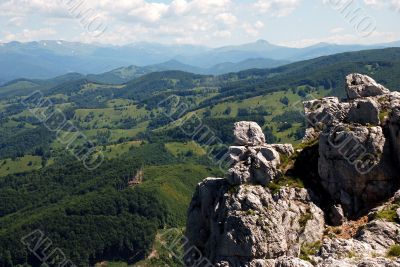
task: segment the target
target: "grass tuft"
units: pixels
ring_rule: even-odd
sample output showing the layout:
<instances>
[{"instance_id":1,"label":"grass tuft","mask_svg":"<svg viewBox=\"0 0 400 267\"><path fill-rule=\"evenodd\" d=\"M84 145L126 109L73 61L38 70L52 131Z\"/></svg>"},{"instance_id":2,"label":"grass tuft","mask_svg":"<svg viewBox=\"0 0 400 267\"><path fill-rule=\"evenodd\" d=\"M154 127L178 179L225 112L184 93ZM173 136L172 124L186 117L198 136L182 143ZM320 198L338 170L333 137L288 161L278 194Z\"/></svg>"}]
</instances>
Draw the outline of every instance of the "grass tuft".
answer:
<instances>
[{"instance_id":1,"label":"grass tuft","mask_svg":"<svg viewBox=\"0 0 400 267\"><path fill-rule=\"evenodd\" d=\"M400 245L396 244L396 245L391 246L388 251L387 254L388 257L400 257Z\"/></svg>"}]
</instances>

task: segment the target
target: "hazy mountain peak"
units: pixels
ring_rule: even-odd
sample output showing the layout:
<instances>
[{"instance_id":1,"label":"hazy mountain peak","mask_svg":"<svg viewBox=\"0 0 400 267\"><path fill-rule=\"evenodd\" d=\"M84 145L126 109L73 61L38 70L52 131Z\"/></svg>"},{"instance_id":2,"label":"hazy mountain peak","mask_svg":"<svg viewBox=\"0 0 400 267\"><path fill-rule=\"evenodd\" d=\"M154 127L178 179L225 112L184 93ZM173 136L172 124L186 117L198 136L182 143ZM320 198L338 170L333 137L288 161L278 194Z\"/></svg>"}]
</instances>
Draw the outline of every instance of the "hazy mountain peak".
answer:
<instances>
[{"instance_id":1,"label":"hazy mountain peak","mask_svg":"<svg viewBox=\"0 0 400 267\"><path fill-rule=\"evenodd\" d=\"M271 43L264 39L260 39L256 41L256 43L261 44L263 44L270 45Z\"/></svg>"}]
</instances>

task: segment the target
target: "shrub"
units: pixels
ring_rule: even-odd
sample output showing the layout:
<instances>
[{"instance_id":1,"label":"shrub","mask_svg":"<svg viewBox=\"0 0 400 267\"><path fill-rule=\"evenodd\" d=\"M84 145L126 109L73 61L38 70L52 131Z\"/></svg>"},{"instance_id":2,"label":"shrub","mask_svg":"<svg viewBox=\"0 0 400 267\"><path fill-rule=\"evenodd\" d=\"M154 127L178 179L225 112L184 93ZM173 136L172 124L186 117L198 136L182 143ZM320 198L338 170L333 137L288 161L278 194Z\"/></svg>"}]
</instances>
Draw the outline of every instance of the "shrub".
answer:
<instances>
[{"instance_id":1,"label":"shrub","mask_svg":"<svg viewBox=\"0 0 400 267\"><path fill-rule=\"evenodd\" d=\"M394 204L376 213L375 216L376 219L381 219L390 222L396 222L398 218L397 219L397 215L396 211L398 207L399 209L399 205Z\"/></svg>"},{"instance_id":2,"label":"shrub","mask_svg":"<svg viewBox=\"0 0 400 267\"><path fill-rule=\"evenodd\" d=\"M313 218L313 216L310 211L308 211L300 217L299 221L298 221L301 227L302 228L306 228L304 227L308 224L306 223Z\"/></svg>"},{"instance_id":3,"label":"shrub","mask_svg":"<svg viewBox=\"0 0 400 267\"><path fill-rule=\"evenodd\" d=\"M303 260L309 261L309 262L313 263L313 262L310 257L312 255L313 255L317 254L320 249L322 245L320 241L317 241L313 243L304 244L301 246L300 253L300 258Z\"/></svg>"},{"instance_id":4,"label":"shrub","mask_svg":"<svg viewBox=\"0 0 400 267\"><path fill-rule=\"evenodd\" d=\"M400 245L394 245L390 247L387 253L387 256L390 257L400 257Z\"/></svg>"}]
</instances>

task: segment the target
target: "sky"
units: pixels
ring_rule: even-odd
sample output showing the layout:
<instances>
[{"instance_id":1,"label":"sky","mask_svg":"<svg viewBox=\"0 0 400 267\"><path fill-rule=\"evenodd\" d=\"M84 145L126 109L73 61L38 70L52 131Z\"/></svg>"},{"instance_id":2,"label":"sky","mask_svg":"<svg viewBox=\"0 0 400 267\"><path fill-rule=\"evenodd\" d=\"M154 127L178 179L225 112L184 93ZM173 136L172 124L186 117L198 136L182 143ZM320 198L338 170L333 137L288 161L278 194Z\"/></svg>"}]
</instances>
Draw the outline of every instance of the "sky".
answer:
<instances>
[{"instance_id":1,"label":"sky","mask_svg":"<svg viewBox=\"0 0 400 267\"><path fill-rule=\"evenodd\" d=\"M138 42L154 42L170 44L193 44L214 47L252 42L259 39L263 39L275 44L297 47L302 47L322 42L345 44L367 44L400 41L400 0L231 0L83 0L0 0L0 42L18 41L23 42L43 40L59 40L120 45Z\"/></svg>"}]
</instances>

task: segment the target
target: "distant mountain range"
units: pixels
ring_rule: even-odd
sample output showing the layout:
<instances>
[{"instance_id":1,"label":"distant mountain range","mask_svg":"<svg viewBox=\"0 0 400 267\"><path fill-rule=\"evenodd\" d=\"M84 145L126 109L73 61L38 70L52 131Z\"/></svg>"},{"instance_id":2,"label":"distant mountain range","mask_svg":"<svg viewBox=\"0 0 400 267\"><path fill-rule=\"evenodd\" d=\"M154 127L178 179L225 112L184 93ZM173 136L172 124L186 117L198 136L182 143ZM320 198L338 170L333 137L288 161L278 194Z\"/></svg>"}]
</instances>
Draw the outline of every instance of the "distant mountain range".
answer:
<instances>
[{"instance_id":1,"label":"distant mountain range","mask_svg":"<svg viewBox=\"0 0 400 267\"><path fill-rule=\"evenodd\" d=\"M179 70L202 74L221 74L255 68L273 68L292 62L345 52L400 46L400 42L362 46L363 45L340 45L323 43L303 48L293 48L271 44L263 39L256 42L242 45L210 48L204 46L186 45L168 45L153 43L137 43L121 46L108 46L96 44L89 44L60 41L44 41L24 43L14 42L0 44L0 84L18 78L42 79L49 78L71 72L76 72L85 74L92 73L97 74L112 71L108 74L116 76L116 82L123 82L147 73L155 71L174 70ZM122 68L120 66L130 66ZM91 78L96 79L95 75Z\"/></svg>"}]
</instances>

